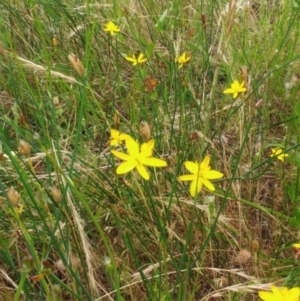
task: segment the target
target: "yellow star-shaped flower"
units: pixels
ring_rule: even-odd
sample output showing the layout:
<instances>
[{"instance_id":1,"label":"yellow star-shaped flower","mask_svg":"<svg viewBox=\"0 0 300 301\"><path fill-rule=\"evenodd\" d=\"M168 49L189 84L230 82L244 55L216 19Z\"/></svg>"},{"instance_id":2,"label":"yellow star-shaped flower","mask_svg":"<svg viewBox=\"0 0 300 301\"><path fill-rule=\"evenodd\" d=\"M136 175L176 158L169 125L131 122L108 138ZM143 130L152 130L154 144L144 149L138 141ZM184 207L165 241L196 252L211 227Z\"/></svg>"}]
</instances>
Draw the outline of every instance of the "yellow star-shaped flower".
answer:
<instances>
[{"instance_id":1,"label":"yellow star-shaped flower","mask_svg":"<svg viewBox=\"0 0 300 301\"><path fill-rule=\"evenodd\" d=\"M271 157L277 157L277 159L283 162L284 162L285 158L289 156L289 155L282 152L284 151L280 148L272 148L271 151L272 152L270 156Z\"/></svg>"},{"instance_id":2,"label":"yellow star-shaped flower","mask_svg":"<svg viewBox=\"0 0 300 301\"><path fill-rule=\"evenodd\" d=\"M138 142L137 142L129 135L125 141L127 150L127 154L117 151L111 150L111 153L118 158L125 161L119 165L116 171L118 175L127 173L136 168L138 172L145 180L149 180L150 176L145 166L160 167L164 167L168 165L164 160L157 158L152 157L154 146L155 143L153 139L146 143L144 143L140 146Z\"/></svg>"},{"instance_id":3,"label":"yellow star-shaped flower","mask_svg":"<svg viewBox=\"0 0 300 301\"><path fill-rule=\"evenodd\" d=\"M189 55L185 52L184 53L177 58L176 57L176 61L179 65L179 68L182 68L184 64L186 64L189 60L190 62L191 56Z\"/></svg>"},{"instance_id":4,"label":"yellow star-shaped flower","mask_svg":"<svg viewBox=\"0 0 300 301\"><path fill-rule=\"evenodd\" d=\"M105 32L109 32L111 36L114 36L117 32L121 32L120 31L119 27L116 24L111 21L109 21L109 22L105 24L104 32L105 30Z\"/></svg>"},{"instance_id":5,"label":"yellow star-shaped flower","mask_svg":"<svg viewBox=\"0 0 300 301\"><path fill-rule=\"evenodd\" d=\"M147 61L147 59L143 53L139 53L137 54L133 54L130 58L129 56L125 57L126 60L132 63L133 66L136 66L137 64L141 64Z\"/></svg>"},{"instance_id":6,"label":"yellow star-shaped flower","mask_svg":"<svg viewBox=\"0 0 300 301\"><path fill-rule=\"evenodd\" d=\"M222 178L223 174L220 172L215 170L211 170L211 167L209 166L210 162L210 157L208 156L207 155L201 163L197 162L186 161L185 164L186 169L192 174L184 175L183 175L178 178L179 181L191 181L190 189L190 193L192 197L195 197L201 190L203 185L211 191L215 191L215 187L213 185L210 181L210 180Z\"/></svg>"},{"instance_id":7,"label":"yellow star-shaped flower","mask_svg":"<svg viewBox=\"0 0 300 301\"><path fill-rule=\"evenodd\" d=\"M117 130L113 129L111 129L110 134L110 146L114 146L122 144L126 139L129 135L127 134L122 133Z\"/></svg>"},{"instance_id":8,"label":"yellow star-shaped flower","mask_svg":"<svg viewBox=\"0 0 300 301\"><path fill-rule=\"evenodd\" d=\"M300 292L300 288L296 287L289 289L285 287L281 288L280 289L273 285L271 287L271 292L259 291L259 297L264 301L299 301Z\"/></svg>"},{"instance_id":9,"label":"yellow star-shaped flower","mask_svg":"<svg viewBox=\"0 0 300 301\"><path fill-rule=\"evenodd\" d=\"M233 94L233 98L236 99L240 92L241 93L247 91L247 90L244 86L245 82L244 81L240 84L236 79L231 85L231 87L224 90L223 93L226 94Z\"/></svg>"}]
</instances>

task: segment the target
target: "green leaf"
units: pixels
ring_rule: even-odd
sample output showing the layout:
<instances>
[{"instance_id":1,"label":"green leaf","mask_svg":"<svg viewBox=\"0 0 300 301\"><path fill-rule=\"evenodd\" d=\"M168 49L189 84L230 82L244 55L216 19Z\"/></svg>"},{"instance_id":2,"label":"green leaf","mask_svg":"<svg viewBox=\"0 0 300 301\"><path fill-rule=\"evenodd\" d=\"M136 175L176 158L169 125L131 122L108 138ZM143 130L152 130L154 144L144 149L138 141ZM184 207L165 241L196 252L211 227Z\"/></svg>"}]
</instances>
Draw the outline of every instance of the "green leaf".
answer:
<instances>
[{"instance_id":1,"label":"green leaf","mask_svg":"<svg viewBox=\"0 0 300 301\"><path fill-rule=\"evenodd\" d=\"M298 101L296 105L296 114L299 119L300 117L300 101Z\"/></svg>"},{"instance_id":2,"label":"green leaf","mask_svg":"<svg viewBox=\"0 0 300 301\"><path fill-rule=\"evenodd\" d=\"M295 156L295 163L297 167L300 167L300 153L297 153Z\"/></svg>"},{"instance_id":3,"label":"green leaf","mask_svg":"<svg viewBox=\"0 0 300 301\"><path fill-rule=\"evenodd\" d=\"M300 208L295 208L294 211L294 215L290 220L290 225L293 227L299 227L300 225Z\"/></svg>"}]
</instances>

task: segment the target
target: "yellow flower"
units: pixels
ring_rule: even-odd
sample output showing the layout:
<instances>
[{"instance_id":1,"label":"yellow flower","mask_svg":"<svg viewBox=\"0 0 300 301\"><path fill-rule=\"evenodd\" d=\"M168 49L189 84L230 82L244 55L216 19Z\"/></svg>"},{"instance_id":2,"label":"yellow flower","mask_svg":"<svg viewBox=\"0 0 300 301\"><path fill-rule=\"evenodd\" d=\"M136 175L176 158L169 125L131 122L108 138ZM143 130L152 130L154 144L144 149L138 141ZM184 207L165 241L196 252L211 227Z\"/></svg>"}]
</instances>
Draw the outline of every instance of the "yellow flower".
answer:
<instances>
[{"instance_id":1,"label":"yellow flower","mask_svg":"<svg viewBox=\"0 0 300 301\"><path fill-rule=\"evenodd\" d=\"M283 162L284 162L285 157L288 157L289 155L282 152L284 151L280 148L273 148L271 149L272 153L270 156L271 157L277 157L277 159Z\"/></svg>"},{"instance_id":2,"label":"yellow flower","mask_svg":"<svg viewBox=\"0 0 300 301\"><path fill-rule=\"evenodd\" d=\"M192 181L190 187L190 193L192 197L196 196L201 190L203 185L210 190L214 192L215 188L211 182L208 180L218 179L223 177L223 174L220 172L215 170L211 170L211 167L209 166L210 162L210 157L208 156L207 155L201 163L188 161L185 162L185 166L186 168L191 174L187 175L183 175L178 178L179 181Z\"/></svg>"},{"instance_id":3,"label":"yellow flower","mask_svg":"<svg viewBox=\"0 0 300 301\"><path fill-rule=\"evenodd\" d=\"M120 32L120 30L118 26L111 21L109 21L109 22L105 24L104 32L105 30L105 32L109 32L111 36L113 36L118 32Z\"/></svg>"},{"instance_id":4,"label":"yellow flower","mask_svg":"<svg viewBox=\"0 0 300 301\"><path fill-rule=\"evenodd\" d=\"M244 87L245 82L244 81L240 84L236 79L231 85L231 87L224 90L223 93L226 94L233 94L233 98L237 98L238 94L244 92L248 90Z\"/></svg>"},{"instance_id":5,"label":"yellow flower","mask_svg":"<svg viewBox=\"0 0 300 301\"><path fill-rule=\"evenodd\" d=\"M130 58L129 56L125 57L125 59L133 64L133 66L136 66L137 64L141 64L147 61L147 59L144 55L143 53L139 53L137 54L133 54Z\"/></svg>"},{"instance_id":6,"label":"yellow flower","mask_svg":"<svg viewBox=\"0 0 300 301\"><path fill-rule=\"evenodd\" d=\"M296 243L292 245L292 248L297 249L299 249L300 251L300 243Z\"/></svg>"},{"instance_id":7,"label":"yellow flower","mask_svg":"<svg viewBox=\"0 0 300 301\"><path fill-rule=\"evenodd\" d=\"M122 144L122 142L126 140L126 139L129 135L122 133L117 130L111 129L110 134L110 146L114 146Z\"/></svg>"},{"instance_id":8,"label":"yellow flower","mask_svg":"<svg viewBox=\"0 0 300 301\"><path fill-rule=\"evenodd\" d=\"M186 52L185 52L177 58L176 59L175 61L179 64L179 68L182 68L183 65L188 62L191 58L191 56L186 54Z\"/></svg>"},{"instance_id":9,"label":"yellow flower","mask_svg":"<svg viewBox=\"0 0 300 301\"><path fill-rule=\"evenodd\" d=\"M117 174L123 174L127 173L136 168L138 172L145 180L149 180L150 176L147 170L144 165L148 166L159 167L164 167L168 165L164 160L157 158L152 157L154 146L154 141L153 139L146 143L143 143L140 147L139 143L135 141L132 137L128 135L127 139L125 141L128 154L123 153L118 151L111 150L111 153L118 158L125 161L119 165L116 171Z\"/></svg>"},{"instance_id":10,"label":"yellow flower","mask_svg":"<svg viewBox=\"0 0 300 301\"><path fill-rule=\"evenodd\" d=\"M284 287L280 289L273 285L272 284L271 289L272 292L259 291L259 296L262 300L267 301L299 301L300 292L300 288L297 287L289 289L285 287Z\"/></svg>"}]
</instances>

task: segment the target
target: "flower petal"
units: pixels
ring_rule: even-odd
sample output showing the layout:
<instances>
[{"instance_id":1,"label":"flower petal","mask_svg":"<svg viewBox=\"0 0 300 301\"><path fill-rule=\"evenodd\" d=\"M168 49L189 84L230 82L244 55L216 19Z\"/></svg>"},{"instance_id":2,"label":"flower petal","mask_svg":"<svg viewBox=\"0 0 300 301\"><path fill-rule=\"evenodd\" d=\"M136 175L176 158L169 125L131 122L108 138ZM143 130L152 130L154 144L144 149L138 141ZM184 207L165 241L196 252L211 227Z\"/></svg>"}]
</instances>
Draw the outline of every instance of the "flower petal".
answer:
<instances>
[{"instance_id":1,"label":"flower petal","mask_svg":"<svg viewBox=\"0 0 300 301\"><path fill-rule=\"evenodd\" d=\"M201 161L200 168L201 170L206 168L209 167L210 161L210 156L206 155L202 162Z\"/></svg>"},{"instance_id":2,"label":"flower petal","mask_svg":"<svg viewBox=\"0 0 300 301\"><path fill-rule=\"evenodd\" d=\"M202 183L200 179L195 179L195 180L191 182L190 189L190 193L192 197L194 197L201 191L202 187Z\"/></svg>"},{"instance_id":3,"label":"flower petal","mask_svg":"<svg viewBox=\"0 0 300 301\"><path fill-rule=\"evenodd\" d=\"M125 59L133 64L134 66L137 65L137 59L134 57L127 57L129 56L125 57Z\"/></svg>"},{"instance_id":4,"label":"flower petal","mask_svg":"<svg viewBox=\"0 0 300 301\"><path fill-rule=\"evenodd\" d=\"M146 180L149 180L150 176L148 172L144 166L144 165L139 163L136 165L137 169L137 170L142 177Z\"/></svg>"},{"instance_id":5,"label":"flower petal","mask_svg":"<svg viewBox=\"0 0 300 301\"><path fill-rule=\"evenodd\" d=\"M119 165L116 171L117 174L124 174L129 172L135 168L136 166L136 162L132 160L130 161L124 162Z\"/></svg>"},{"instance_id":6,"label":"flower petal","mask_svg":"<svg viewBox=\"0 0 300 301\"><path fill-rule=\"evenodd\" d=\"M158 158L150 157L152 158L141 158L140 161L142 164L149 166L158 167L163 167L167 166L167 165L166 161L163 160Z\"/></svg>"},{"instance_id":7,"label":"flower petal","mask_svg":"<svg viewBox=\"0 0 300 301\"><path fill-rule=\"evenodd\" d=\"M139 63L142 63L147 61L147 59L144 55L143 53L140 53L137 59L138 64Z\"/></svg>"},{"instance_id":8,"label":"flower petal","mask_svg":"<svg viewBox=\"0 0 300 301\"><path fill-rule=\"evenodd\" d=\"M118 158L125 161L129 161L131 158L130 156L124 153L118 151L112 150L111 149L111 153Z\"/></svg>"},{"instance_id":9,"label":"flower petal","mask_svg":"<svg viewBox=\"0 0 300 301\"><path fill-rule=\"evenodd\" d=\"M260 298L264 301L276 301L278 300L274 300L274 294L270 292L261 291L260 290L258 294Z\"/></svg>"},{"instance_id":10,"label":"flower petal","mask_svg":"<svg viewBox=\"0 0 300 301\"><path fill-rule=\"evenodd\" d=\"M210 180L214 179L218 179L223 177L224 176L223 173L220 172L216 170L210 170L208 171L204 174L204 175L206 179L210 179Z\"/></svg>"},{"instance_id":11,"label":"flower petal","mask_svg":"<svg viewBox=\"0 0 300 301\"><path fill-rule=\"evenodd\" d=\"M215 191L215 187L213 185L208 179L202 178L201 180L205 187L209 189L211 191Z\"/></svg>"},{"instance_id":12,"label":"flower petal","mask_svg":"<svg viewBox=\"0 0 300 301\"><path fill-rule=\"evenodd\" d=\"M187 175L182 175L178 177L178 180L181 181L192 181L196 179L196 176L193 174L189 174Z\"/></svg>"},{"instance_id":13,"label":"flower petal","mask_svg":"<svg viewBox=\"0 0 300 301\"><path fill-rule=\"evenodd\" d=\"M151 157L152 155L155 143L154 139L152 139L146 143L143 143L141 146L141 155L144 157Z\"/></svg>"},{"instance_id":14,"label":"flower petal","mask_svg":"<svg viewBox=\"0 0 300 301\"><path fill-rule=\"evenodd\" d=\"M199 168L199 164L198 162L186 161L184 164L186 169L191 173L195 175L199 174L198 173Z\"/></svg>"},{"instance_id":15,"label":"flower petal","mask_svg":"<svg viewBox=\"0 0 300 301\"><path fill-rule=\"evenodd\" d=\"M112 129L110 131L110 135L112 139L115 139L119 137L120 132L118 130Z\"/></svg>"},{"instance_id":16,"label":"flower petal","mask_svg":"<svg viewBox=\"0 0 300 301\"><path fill-rule=\"evenodd\" d=\"M139 145L131 136L127 136L129 137L125 140L126 142L127 151L128 151L130 157L132 157L136 158L139 154Z\"/></svg>"},{"instance_id":17,"label":"flower petal","mask_svg":"<svg viewBox=\"0 0 300 301\"><path fill-rule=\"evenodd\" d=\"M226 94L231 94L235 93L235 89L234 91L232 88L228 88L224 90L223 93Z\"/></svg>"},{"instance_id":18,"label":"flower petal","mask_svg":"<svg viewBox=\"0 0 300 301\"><path fill-rule=\"evenodd\" d=\"M127 56L126 55L125 59L130 62L136 62L136 58Z\"/></svg>"},{"instance_id":19,"label":"flower petal","mask_svg":"<svg viewBox=\"0 0 300 301\"><path fill-rule=\"evenodd\" d=\"M298 287L295 287L291 289L288 291L287 297L286 295L286 300L297 301L299 300L300 290Z\"/></svg>"}]
</instances>

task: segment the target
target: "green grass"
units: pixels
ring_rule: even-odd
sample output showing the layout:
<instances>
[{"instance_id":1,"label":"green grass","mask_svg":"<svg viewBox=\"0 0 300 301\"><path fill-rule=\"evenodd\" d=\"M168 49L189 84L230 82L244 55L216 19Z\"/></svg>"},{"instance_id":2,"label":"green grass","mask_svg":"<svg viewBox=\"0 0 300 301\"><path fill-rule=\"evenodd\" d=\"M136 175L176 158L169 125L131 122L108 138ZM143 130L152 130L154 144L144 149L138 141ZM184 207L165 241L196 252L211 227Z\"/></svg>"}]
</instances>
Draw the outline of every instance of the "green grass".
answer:
<instances>
[{"instance_id":1,"label":"green grass","mask_svg":"<svg viewBox=\"0 0 300 301\"><path fill-rule=\"evenodd\" d=\"M300 114L299 97L299 20L300 4L296 1L228 1L201 0L181 1L78 1L74 0L30 1L2 0L0 6L0 138L2 148L0 166L0 266L1 300L204 300L242 300L258 300L258 291L268 288L270 283L291 287L299 285L298 274L299 267L294 262L291 244L297 242L300 223L299 200L299 118ZM149 168L150 180L146 181L135 171L122 176L115 174L120 161L110 153L110 128L118 128L143 143L139 128L142 121L149 123L155 144L154 156L166 160L169 166L163 168ZM223 179L214 182L216 192L204 189L193 199L189 192L189 183L177 181L180 175L187 174L184 161L201 161L210 154L212 168L225 174ZM246 81L247 92L236 100L222 92L235 80ZM148 59L144 64L133 66L124 58L138 52L145 54ZM281 146L290 156L283 162L270 157L271 148ZM67 59L72 52L83 65L85 72L81 77ZM110 36L103 27L110 19L122 29L116 36ZM191 56L191 60L179 69L175 59L184 52ZM20 152L20 140L30 144L30 154ZM158 82L152 90L145 87L148 78ZM262 106L255 105L262 98Z\"/></svg>"}]
</instances>

